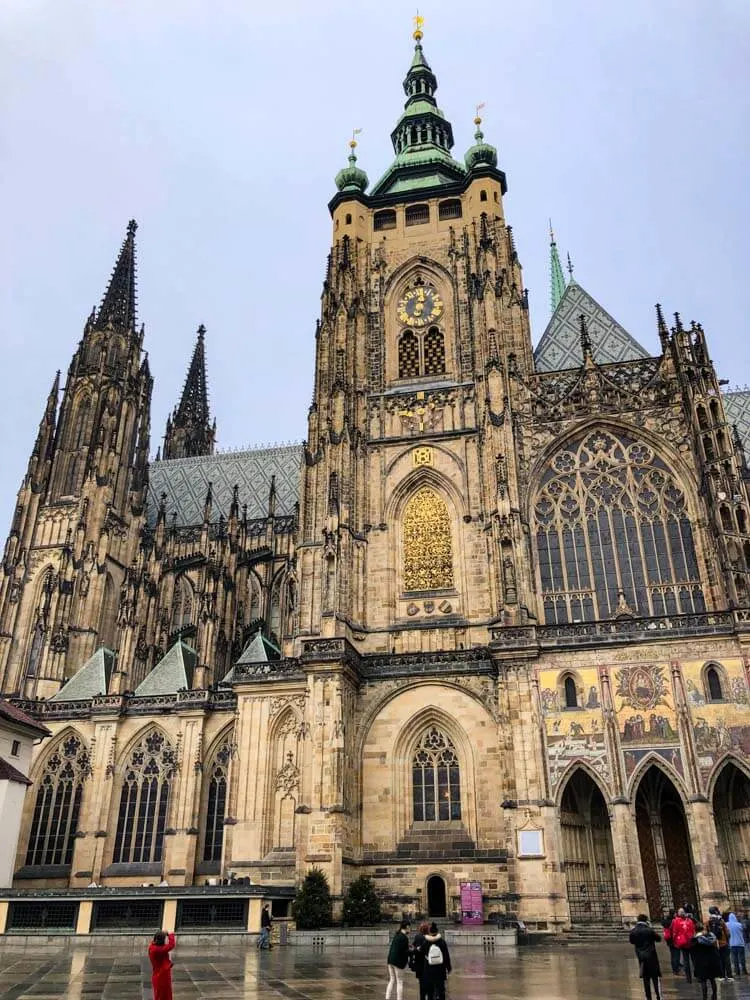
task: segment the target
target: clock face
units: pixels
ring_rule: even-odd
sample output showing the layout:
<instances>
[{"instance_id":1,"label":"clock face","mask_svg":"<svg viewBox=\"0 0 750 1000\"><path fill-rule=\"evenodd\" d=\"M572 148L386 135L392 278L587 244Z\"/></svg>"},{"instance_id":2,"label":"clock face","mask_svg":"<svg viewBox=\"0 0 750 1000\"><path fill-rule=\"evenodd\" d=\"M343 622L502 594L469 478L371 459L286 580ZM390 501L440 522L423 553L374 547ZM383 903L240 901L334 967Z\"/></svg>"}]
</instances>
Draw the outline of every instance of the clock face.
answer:
<instances>
[{"instance_id":1,"label":"clock face","mask_svg":"<svg viewBox=\"0 0 750 1000\"><path fill-rule=\"evenodd\" d=\"M398 315L400 322L407 326L420 328L437 320L443 312L443 303L434 287L427 285L420 285L406 292L398 306Z\"/></svg>"}]
</instances>

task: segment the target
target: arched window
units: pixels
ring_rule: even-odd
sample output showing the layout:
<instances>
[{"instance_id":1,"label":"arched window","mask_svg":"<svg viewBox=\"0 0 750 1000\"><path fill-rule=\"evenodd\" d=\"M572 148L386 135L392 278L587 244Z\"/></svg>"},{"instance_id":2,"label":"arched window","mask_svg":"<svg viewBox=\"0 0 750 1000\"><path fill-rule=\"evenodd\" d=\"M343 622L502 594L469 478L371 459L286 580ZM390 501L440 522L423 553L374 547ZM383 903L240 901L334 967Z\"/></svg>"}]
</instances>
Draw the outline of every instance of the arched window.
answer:
<instances>
[{"instance_id":1,"label":"arched window","mask_svg":"<svg viewBox=\"0 0 750 1000\"><path fill-rule=\"evenodd\" d=\"M719 701L723 700L723 694L721 680L718 670L711 665L706 671L705 678L708 697L709 701Z\"/></svg>"},{"instance_id":2,"label":"arched window","mask_svg":"<svg viewBox=\"0 0 750 1000\"><path fill-rule=\"evenodd\" d=\"M397 216L395 210L386 209L375 213L374 218L374 230L377 231L395 229L397 225Z\"/></svg>"},{"instance_id":3,"label":"arched window","mask_svg":"<svg viewBox=\"0 0 750 1000\"><path fill-rule=\"evenodd\" d=\"M455 748L449 737L433 726L424 732L414 754L412 766L413 788L413 818L415 822L427 822L461 820L460 768Z\"/></svg>"},{"instance_id":4,"label":"arched window","mask_svg":"<svg viewBox=\"0 0 750 1000\"><path fill-rule=\"evenodd\" d=\"M597 430L569 444L554 456L544 473L534 501L535 539L546 623L611 619L624 604L638 616L702 612L705 608L690 520L684 495L664 462L643 442Z\"/></svg>"},{"instance_id":5,"label":"arched window","mask_svg":"<svg viewBox=\"0 0 750 1000\"><path fill-rule=\"evenodd\" d=\"M443 334L435 326L429 329L424 338L424 373L428 375L441 374L445 373L445 346Z\"/></svg>"},{"instance_id":6,"label":"arched window","mask_svg":"<svg viewBox=\"0 0 750 1000\"><path fill-rule=\"evenodd\" d=\"M480 193L480 201L482 202L486 202L487 200L487 194L486 190L481 190Z\"/></svg>"},{"instance_id":7,"label":"arched window","mask_svg":"<svg viewBox=\"0 0 750 1000\"><path fill-rule=\"evenodd\" d=\"M221 861L223 842L223 834L227 794L227 779L231 748L229 739L219 747L215 754L208 772L208 791L205 824L203 858L207 862Z\"/></svg>"},{"instance_id":8,"label":"arched window","mask_svg":"<svg viewBox=\"0 0 750 1000\"><path fill-rule=\"evenodd\" d=\"M71 438L71 449L78 450L85 446L88 442L89 425L91 409L91 402L89 398L86 398L80 402Z\"/></svg>"},{"instance_id":9,"label":"arched window","mask_svg":"<svg viewBox=\"0 0 750 1000\"><path fill-rule=\"evenodd\" d=\"M82 740L74 733L63 739L50 755L39 780L26 858L26 866L51 865L70 865L72 861L75 835L77 831L83 783L91 772L89 752Z\"/></svg>"},{"instance_id":10,"label":"arched window","mask_svg":"<svg viewBox=\"0 0 750 1000\"><path fill-rule=\"evenodd\" d=\"M114 649L116 643L118 609L116 589L111 574L107 573L105 578L98 633L99 643L109 649Z\"/></svg>"},{"instance_id":11,"label":"arched window","mask_svg":"<svg viewBox=\"0 0 750 1000\"><path fill-rule=\"evenodd\" d=\"M428 591L452 588L454 584L451 527L448 509L442 498L430 486L421 486L406 504L403 517L404 589L408 591Z\"/></svg>"},{"instance_id":12,"label":"arched window","mask_svg":"<svg viewBox=\"0 0 750 1000\"><path fill-rule=\"evenodd\" d=\"M578 708L578 698L575 680L572 676L569 675L565 677L564 684L565 706L567 708Z\"/></svg>"},{"instance_id":13,"label":"arched window","mask_svg":"<svg viewBox=\"0 0 750 1000\"><path fill-rule=\"evenodd\" d=\"M175 581L172 615L172 631L176 631L193 624L194 604L193 588L186 576L178 576Z\"/></svg>"},{"instance_id":14,"label":"arched window","mask_svg":"<svg viewBox=\"0 0 750 1000\"><path fill-rule=\"evenodd\" d=\"M348 212L345 217L345 224L347 225L351 225L352 223L352 215Z\"/></svg>"},{"instance_id":15,"label":"arched window","mask_svg":"<svg viewBox=\"0 0 750 1000\"><path fill-rule=\"evenodd\" d=\"M126 767L121 794L113 858L114 863L152 863L161 861L171 781L177 767L175 750L160 731L151 731L132 750Z\"/></svg>"},{"instance_id":16,"label":"arched window","mask_svg":"<svg viewBox=\"0 0 750 1000\"><path fill-rule=\"evenodd\" d=\"M417 336L412 330L406 330L401 335L399 342L399 378L415 377L420 375L420 357L419 344Z\"/></svg>"}]
</instances>

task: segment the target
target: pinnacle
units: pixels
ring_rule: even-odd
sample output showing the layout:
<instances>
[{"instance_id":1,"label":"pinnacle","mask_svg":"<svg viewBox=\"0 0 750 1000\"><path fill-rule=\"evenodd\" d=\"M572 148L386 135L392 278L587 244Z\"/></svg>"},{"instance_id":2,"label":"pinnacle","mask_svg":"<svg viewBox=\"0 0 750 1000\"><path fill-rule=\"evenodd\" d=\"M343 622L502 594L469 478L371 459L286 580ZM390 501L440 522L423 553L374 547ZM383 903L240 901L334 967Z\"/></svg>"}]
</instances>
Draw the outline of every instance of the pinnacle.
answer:
<instances>
[{"instance_id":1,"label":"pinnacle","mask_svg":"<svg viewBox=\"0 0 750 1000\"><path fill-rule=\"evenodd\" d=\"M136 327L136 272L135 235L137 228L136 220L130 220L127 226L127 232L106 291L96 317L96 322L100 327L109 324L125 332L133 331Z\"/></svg>"}]
</instances>

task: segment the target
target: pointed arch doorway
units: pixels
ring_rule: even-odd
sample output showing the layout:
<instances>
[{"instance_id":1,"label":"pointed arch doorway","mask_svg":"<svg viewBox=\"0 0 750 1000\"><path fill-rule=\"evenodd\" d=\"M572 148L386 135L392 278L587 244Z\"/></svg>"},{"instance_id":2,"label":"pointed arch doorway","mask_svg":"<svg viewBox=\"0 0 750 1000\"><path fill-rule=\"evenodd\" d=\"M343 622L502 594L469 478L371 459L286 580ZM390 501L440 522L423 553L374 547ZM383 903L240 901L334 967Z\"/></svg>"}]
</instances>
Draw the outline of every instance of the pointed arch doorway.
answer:
<instances>
[{"instance_id":1,"label":"pointed arch doorway","mask_svg":"<svg viewBox=\"0 0 750 1000\"><path fill-rule=\"evenodd\" d=\"M644 773L639 781L635 798L637 831L649 913L652 919L661 918L663 910L689 903L699 912L699 903L686 817L682 799L674 784L665 772L656 765L651 765Z\"/></svg>"},{"instance_id":2,"label":"pointed arch doorway","mask_svg":"<svg viewBox=\"0 0 750 1000\"><path fill-rule=\"evenodd\" d=\"M562 797L560 811L563 857L571 922L575 924L586 923L621 923L621 917L612 837L608 809L601 791L592 778L583 769L577 769L568 779Z\"/></svg>"},{"instance_id":3,"label":"pointed arch doorway","mask_svg":"<svg viewBox=\"0 0 750 1000\"><path fill-rule=\"evenodd\" d=\"M446 887L444 879L438 875L433 875L427 879L427 903L428 915L432 918L444 918L447 914L447 906Z\"/></svg>"},{"instance_id":4,"label":"pointed arch doorway","mask_svg":"<svg viewBox=\"0 0 750 1000\"><path fill-rule=\"evenodd\" d=\"M720 857L724 871L729 900L734 911L743 910L750 906L750 780L743 770L730 761L725 764L716 781L712 800Z\"/></svg>"}]
</instances>

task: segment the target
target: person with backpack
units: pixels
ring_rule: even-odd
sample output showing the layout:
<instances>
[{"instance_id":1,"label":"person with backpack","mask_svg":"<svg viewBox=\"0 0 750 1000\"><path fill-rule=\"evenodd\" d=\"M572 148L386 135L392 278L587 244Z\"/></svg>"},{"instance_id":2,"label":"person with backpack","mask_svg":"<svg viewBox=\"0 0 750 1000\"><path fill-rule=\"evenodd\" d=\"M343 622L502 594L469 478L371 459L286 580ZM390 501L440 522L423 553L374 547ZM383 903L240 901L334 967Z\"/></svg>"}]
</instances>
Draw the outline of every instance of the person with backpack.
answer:
<instances>
[{"instance_id":1,"label":"person with backpack","mask_svg":"<svg viewBox=\"0 0 750 1000\"><path fill-rule=\"evenodd\" d=\"M663 910L664 915L661 922L663 929L663 938L668 947L670 954L670 962L672 971L674 975L678 975L681 967L680 954L679 950L674 944L672 938L672 925L675 915L675 909Z\"/></svg>"},{"instance_id":2,"label":"person with backpack","mask_svg":"<svg viewBox=\"0 0 750 1000\"><path fill-rule=\"evenodd\" d=\"M722 976L725 982L733 981L732 975L728 932L726 924L727 913L723 918L717 906L710 906L709 911L708 930L716 936L717 940L717 944L722 971Z\"/></svg>"},{"instance_id":3,"label":"person with backpack","mask_svg":"<svg viewBox=\"0 0 750 1000\"><path fill-rule=\"evenodd\" d=\"M448 948L434 921L430 926L429 931L425 936L425 941L422 947L424 958L423 978L425 985L425 992L427 1000L445 1000L445 993L447 977L452 968Z\"/></svg>"},{"instance_id":4,"label":"person with backpack","mask_svg":"<svg viewBox=\"0 0 750 1000\"><path fill-rule=\"evenodd\" d=\"M692 944L695 934L695 922L687 916L684 909L680 908L671 926L673 944L681 952L687 982L692 984L691 961L691 952Z\"/></svg>"},{"instance_id":5,"label":"person with backpack","mask_svg":"<svg viewBox=\"0 0 750 1000\"><path fill-rule=\"evenodd\" d=\"M419 989L420 993L419 1000L429 1000L427 989L424 979L425 956L424 951L426 936L429 932L429 924L426 922L421 922L413 940L409 955L409 968L414 972L419 984Z\"/></svg>"},{"instance_id":6,"label":"person with backpack","mask_svg":"<svg viewBox=\"0 0 750 1000\"><path fill-rule=\"evenodd\" d=\"M735 977L742 975L747 975L746 963L745 940L744 932L742 923L738 920L735 914L732 912L728 914L727 927L729 935L729 943L732 961Z\"/></svg>"},{"instance_id":7,"label":"person with backpack","mask_svg":"<svg viewBox=\"0 0 750 1000\"><path fill-rule=\"evenodd\" d=\"M645 1000L662 1000L660 985L661 971L658 955L655 946L662 938L652 929L648 917L644 914L640 914L629 936L630 943L634 946L636 956L639 962L639 974L643 981ZM656 992L652 998L651 988L652 983Z\"/></svg>"},{"instance_id":8,"label":"person with backpack","mask_svg":"<svg viewBox=\"0 0 750 1000\"><path fill-rule=\"evenodd\" d=\"M384 1000L391 1000L394 984L396 988L396 1000L403 1000L404 972L409 962L409 921L402 921L398 930L391 940L387 958L387 963L389 978Z\"/></svg>"},{"instance_id":9,"label":"person with backpack","mask_svg":"<svg viewBox=\"0 0 750 1000\"><path fill-rule=\"evenodd\" d=\"M712 1000L717 1000L717 989L716 980L722 976L722 968L719 956L716 936L708 930L703 928L701 924L697 924L691 951L695 975L701 984L702 1000L707 1000L707 988L709 983L711 984Z\"/></svg>"}]
</instances>

